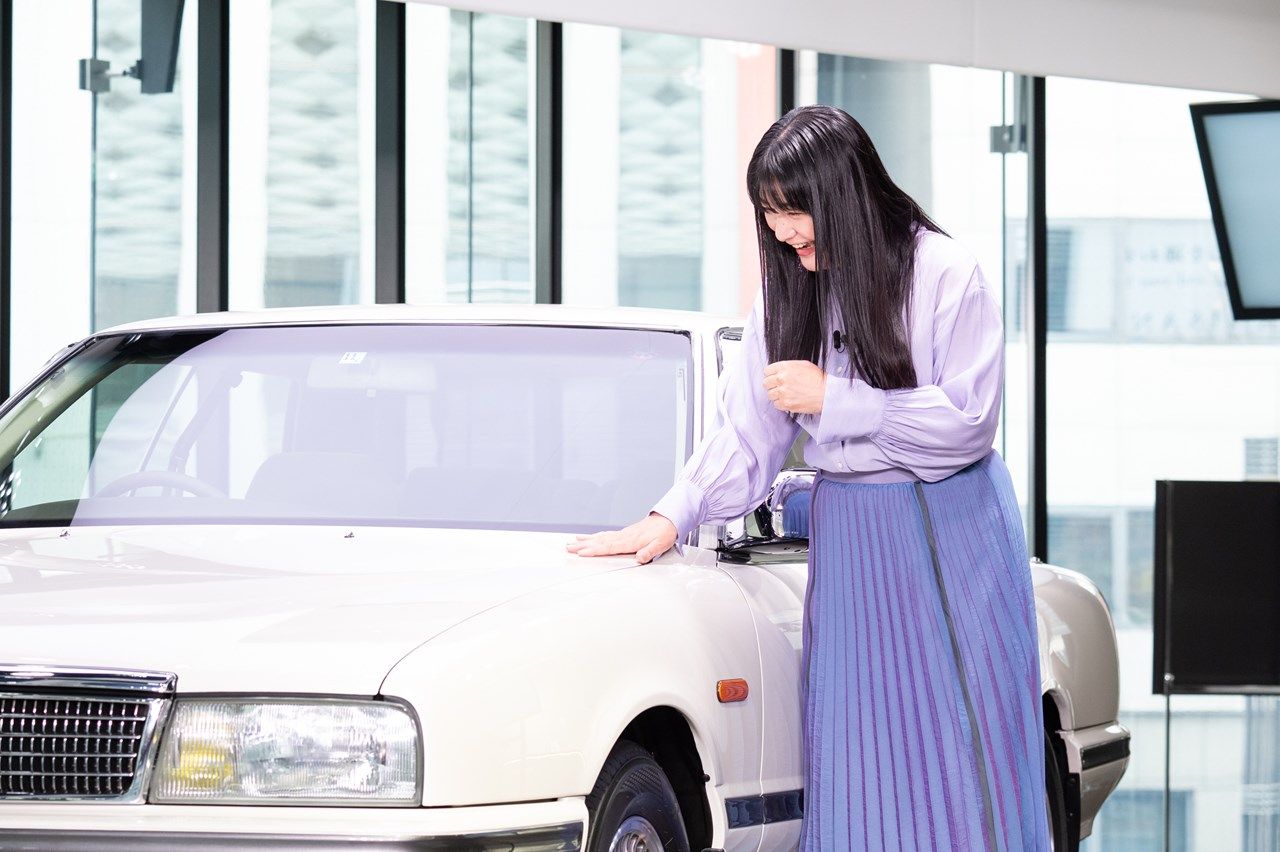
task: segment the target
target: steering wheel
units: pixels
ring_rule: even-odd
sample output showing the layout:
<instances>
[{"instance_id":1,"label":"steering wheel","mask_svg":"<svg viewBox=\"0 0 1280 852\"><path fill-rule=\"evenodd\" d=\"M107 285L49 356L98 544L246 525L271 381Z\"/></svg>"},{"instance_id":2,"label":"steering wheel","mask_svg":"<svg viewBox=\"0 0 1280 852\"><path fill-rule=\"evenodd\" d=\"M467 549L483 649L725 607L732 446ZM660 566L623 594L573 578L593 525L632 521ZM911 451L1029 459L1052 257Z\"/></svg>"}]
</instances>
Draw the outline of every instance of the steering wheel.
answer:
<instances>
[{"instance_id":1,"label":"steering wheel","mask_svg":"<svg viewBox=\"0 0 1280 852\"><path fill-rule=\"evenodd\" d=\"M216 487L204 481L180 472L164 470L144 470L123 475L106 484L95 493L93 497L117 497L141 487L155 486L179 489L201 497L226 498L227 494Z\"/></svg>"}]
</instances>

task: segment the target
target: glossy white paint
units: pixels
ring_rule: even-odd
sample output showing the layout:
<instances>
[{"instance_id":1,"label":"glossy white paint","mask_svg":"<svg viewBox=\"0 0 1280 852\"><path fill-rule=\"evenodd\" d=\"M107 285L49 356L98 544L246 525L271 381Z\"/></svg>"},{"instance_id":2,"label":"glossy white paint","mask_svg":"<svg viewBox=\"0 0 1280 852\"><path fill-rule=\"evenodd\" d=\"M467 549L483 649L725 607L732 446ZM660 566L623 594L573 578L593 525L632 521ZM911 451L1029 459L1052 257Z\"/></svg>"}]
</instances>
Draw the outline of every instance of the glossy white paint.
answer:
<instances>
[{"instance_id":1,"label":"glossy white paint","mask_svg":"<svg viewBox=\"0 0 1280 852\"><path fill-rule=\"evenodd\" d=\"M525 802L561 803L578 815L608 753L631 721L652 708L671 708L686 722L704 772L715 846L730 850L792 848L799 822L727 830L725 799L803 787L799 701L801 621L806 575L804 560L772 564L718 564L713 552L686 545L641 568L630 558L582 559L564 552L565 534L372 527L122 526L0 530L0 663L150 669L177 673L179 692L299 693L397 696L411 702L421 719L424 748L424 814L461 814L468 830L509 828ZM716 332L728 319L672 311L573 309L544 306L376 306L210 314L133 324L118 330L288 323L535 323L687 330L694 349L695 435L716 416ZM1065 727L1114 723L1119 696L1114 633L1101 595L1078 574L1033 564L1045 691L1057 700ZM351 829L365 835L396 831L415 818L397 811L383 829L362 809L218 808L132 807L138 826L170 824L169 813L193 811L193 825L221 818L227 830L262 831L311 809L352 815ZM112 807L0 802L0 825L35 827L64 812L81 826L111 830L129 820ZM720 704L714 693L717 679L746 677L751 695L742 703Z\"/></svg>"},{"instance_id":2,"label":"glossy white paint","mask_svg":"<svg viewBox=\"0 0 1280 852\"><path fill-rule=\"evenodd\" d=\"M1129 763L1127 758L1082 772L1081 754L1084 748L1130 737L1127 729L1117 723L1119 703L1119 667L1114 628L1108 607L1098 587L1079 572L1032 561L1041 663L1042 693L1052 700L1058 712L1061 727L1050 733L1061 738L1065 746L1069 773L1080 775L1080 838L1089 837L1094 819L1107 797L1118 785Z\"/></svg>"},{"instance_id":3,"label":"glossy white paint","mask_svg":"<svg viewBox=\"0 0 1280 852\"><path fill-rule=\"evenodd\" d=\"M682 555L671 551L650 565L600 573L530 593L446 631L393 669L382 691L411 701L418 710L424 730L425 775L424 805L452 805L558 797L591 788L608 753L630 722L652 707L672 707L688 722L707 781L706 789L718 835L725 829L724 799L759 794L758 757L762 736L759 661L753 641L751 615L736 587L710 553L687 547ZM716 681L739 677L747 679L752 691L745 702L722 704L716 700ZM758 828L739 839L753 845Z\"/></svg>"},{"instance_id":4,"label":"glossy white paint","mask_svg":"<svg viewBox=\"0 0 1280 852\"><path fill-rule=\"evenodd\" d=\"M761 749L761 782L766 792L803 789L802 737L803 733L799 701L801 686L802 607L807 571L805 562L771 565L738 564L725 566L726 571L740 587L752 606L755 630L760 652L762 685L766 693L764 704L765 739Z\"/></svg>"},{"instance_id":5,"label":"glossy white paint","mask_svg":"<svg viewBox=\"0 0 1280 852\"><path fill-rule=\"evenodd\" d=\"M175 673L182 692L309 692L374 696L387 672L418 645L459 622L532 590L617 569L635 561L621 556L588 562L564 553L562 534L486 531L288 526L191 526L85 527L0 531L0 664L12 663L158 670ZM478 534L492 558L475 559Z\"/></svg>"},{"instance_id":6,"label":"glossy white paint","mask_svg":"<svg viewBox=\"0 0 1280 852\"><path fill-rule=\"evenodd\" d=\"M1033 561L1032 572L1040 637L1042 692L1052 696L1057 705L1063 729L1082 728L1114 722L1118 716L1119 698L1119 671L1114 629L1109 610L1098 588L1081 573Z\"/></svg>"}]
</instances>

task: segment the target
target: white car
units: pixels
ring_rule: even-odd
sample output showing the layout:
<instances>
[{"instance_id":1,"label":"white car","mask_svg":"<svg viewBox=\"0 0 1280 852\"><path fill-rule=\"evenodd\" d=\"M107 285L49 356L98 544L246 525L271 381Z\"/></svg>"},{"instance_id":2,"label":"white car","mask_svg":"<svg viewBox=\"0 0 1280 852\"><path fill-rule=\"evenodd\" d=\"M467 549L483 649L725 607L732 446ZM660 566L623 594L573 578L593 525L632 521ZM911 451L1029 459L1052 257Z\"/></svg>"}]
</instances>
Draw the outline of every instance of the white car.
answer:
<instances>
[{"instance_id":1,"label":"white car","mask_svg":"<svg viewBox=\"0 0 1280 852\"><path fill-rule=\"evenodd\" d=\"M378 306L209 314L145 322L101 332L61 352L0 414L0 847L50 849L353 848L484 850L785 850L796 846L803 806L799 665L806 570L803 535L812 471L784 471L767 505L742 523L704 528L647 567L625 557L583 559L564 551L571 534L622 526L647 512L717 415L717 375L739 340L738 322L694 313L549 307ZM1098 590L1079 574L1034 563L1050 782L1045 794L1060 848L1074 847L1127 766L1128 732L1117 723L1118 679L1113 624Z\"/></svg>"}]
</instances>

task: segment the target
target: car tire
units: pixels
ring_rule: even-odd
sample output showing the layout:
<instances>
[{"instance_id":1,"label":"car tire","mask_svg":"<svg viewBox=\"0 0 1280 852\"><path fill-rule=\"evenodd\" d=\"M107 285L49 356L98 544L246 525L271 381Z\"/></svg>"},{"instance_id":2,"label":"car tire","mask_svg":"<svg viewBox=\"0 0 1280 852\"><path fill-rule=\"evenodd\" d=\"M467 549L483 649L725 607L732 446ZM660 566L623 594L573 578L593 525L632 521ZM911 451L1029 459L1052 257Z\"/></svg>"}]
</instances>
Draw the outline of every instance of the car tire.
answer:
<instances>
[{"instance_id":1,"label":"car tire","mask_svg":"<svg viewBox=\"0 0 1280 852\"><path fill-rule=\"evenodd\" d=\"M1046 777L1045 792L1051 845L1050 849L1056 852L1075 852L1071 847L1068 826L1068 816L1063 773L1052 745L1051 734L1047 731L1044 738L1045 754L1045 773Z\"/></svg>"},{"instance_id":2,"label":"car tire","mask_svg":"<svg viewBox=\"0 0 1280 852\"><path fill-rule=\"evenodd\" d=\"M590 830L585 852L631 852L638 849L647 852L689 852L689 844L675 793L666 775L647 750L632 742L622 741L612 750L586 803L590 814Z\"/></svg>"}]
</instances>

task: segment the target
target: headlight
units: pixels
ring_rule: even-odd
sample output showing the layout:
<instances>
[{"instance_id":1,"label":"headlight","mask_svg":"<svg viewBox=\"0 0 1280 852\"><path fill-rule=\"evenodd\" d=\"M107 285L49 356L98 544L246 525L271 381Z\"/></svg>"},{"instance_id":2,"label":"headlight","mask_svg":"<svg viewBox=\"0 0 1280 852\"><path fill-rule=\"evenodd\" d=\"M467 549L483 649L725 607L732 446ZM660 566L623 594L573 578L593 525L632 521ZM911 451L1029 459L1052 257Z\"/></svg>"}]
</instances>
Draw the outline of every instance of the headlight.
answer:
<instances>
[{"instance_id":1,"label":"headlight","mask_svg":"<svg viewBox=\"0 0 1280 852\"><path fill-rule=\"evenodd\" d=\"M173 803L344 805L414 805L418 804L418 731L415 717L404 707L395 703L351 700L229 699L177 701L164 736L150 787L149 801Z\"/></svg>"}]
</instances>

